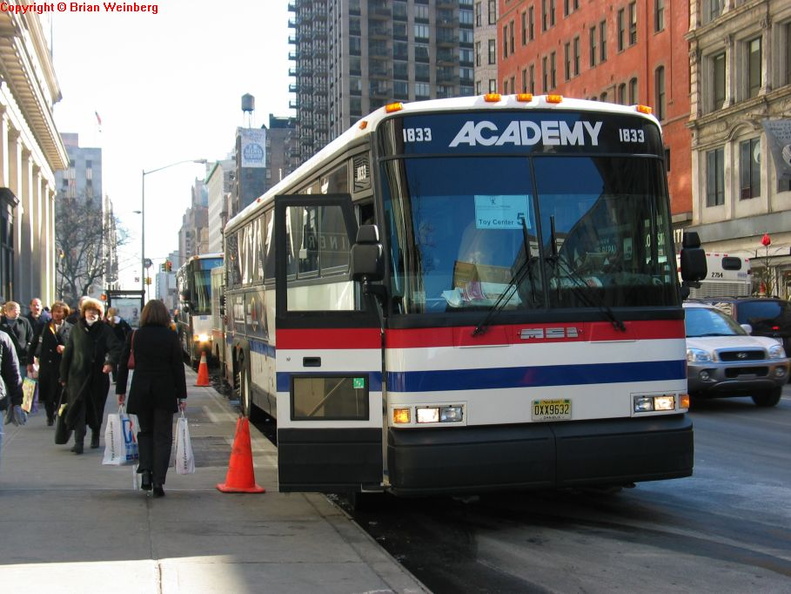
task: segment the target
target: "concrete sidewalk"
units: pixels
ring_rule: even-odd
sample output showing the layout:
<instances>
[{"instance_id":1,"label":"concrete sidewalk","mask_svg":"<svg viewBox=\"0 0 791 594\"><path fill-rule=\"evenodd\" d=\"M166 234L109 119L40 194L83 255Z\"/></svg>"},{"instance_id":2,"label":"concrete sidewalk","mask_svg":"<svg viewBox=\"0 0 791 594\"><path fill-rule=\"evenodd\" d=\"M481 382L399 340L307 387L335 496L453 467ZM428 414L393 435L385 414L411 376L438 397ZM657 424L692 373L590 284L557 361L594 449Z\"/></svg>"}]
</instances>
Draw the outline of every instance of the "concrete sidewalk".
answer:
<instances>
[{"instance_id":1,"label":"concrete sidewalk","mask_svg":"<svg viewBox=\"0 0 791 594\"><path fill-rule=\"evenodd\" d=\"M235 407L211 388L192 387L197 375L187 369L189 394L187 410L197 469L194 475L178 476L171 467L165 487L166 496L156 500L133 488L132 466L102 466L104 436L100 448L78 456L69 451L70 445L54 445L54 428L46 426L44 410L32 415L24 427L6 425L0 472L0 587L5 592L29 592L141 594L152 593L299 593L425 592L429 591L354 523L346 514L321 494L277 493L277 449L251 426L256 483L268 491L263 494L223 494L215 486L225 482L237 417ZM115 411L114 389L110 390L107 411Z\"/></svg>"}]
</instances>

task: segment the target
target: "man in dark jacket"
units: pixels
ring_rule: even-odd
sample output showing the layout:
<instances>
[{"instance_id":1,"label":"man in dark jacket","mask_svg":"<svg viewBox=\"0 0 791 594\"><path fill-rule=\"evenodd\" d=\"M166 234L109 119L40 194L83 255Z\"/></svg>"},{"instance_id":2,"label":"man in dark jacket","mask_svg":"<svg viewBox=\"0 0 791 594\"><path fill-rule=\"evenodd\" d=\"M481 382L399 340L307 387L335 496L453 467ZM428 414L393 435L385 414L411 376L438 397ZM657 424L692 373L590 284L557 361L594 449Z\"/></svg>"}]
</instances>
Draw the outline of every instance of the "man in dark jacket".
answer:
<instances>
[{"instance_id":1,"label":"man in dark jacket","mask_svg":"<svg viewBox=\"0 0 791 594\"><path fill-rule=\"evenodd\" d=\"M26 365L29 359L29 349L34 337L33 329L29 321L23 316L21 316L21 309L19 303L12 301L7 301L3 307L3 315L0 319L0 329L8 334L12 341L16 351L20 372L23 378L26 376Z\"/></svg>"},{"instance_id":2,"label":"man in dark jacket","mask_svg":"<svg viewBox=\"0 0 791 594\"><path fill-rule=\"evenodd\" d=\"M0 458L2 453L3 425L14 421L16 408L21 414L22 392L22 381L19 364L14 346L9 336L4 332L0 331L0 376L2 380L0 384L0 411L5 411L6 417L5 423L0 423Z\"/></svg>"},{"instance_id":3,"label":"man in dark jacket","mask_svg":"<svg viewBox=\"0 0 791 594\"><path fill-rule=\"evenodd\" d=\"M108 375L118 360L123 345L117 340L113 331L102 319L104 308L100 301L89 298L82 302L80 318L71 331L68 344L63 352L60 368L61 383L65 386L67 407L65 417L67 427L75 431L75 443L72 451L76 454L82 454L84 450L84 440L86 433L86 424L92 431L91 448L98 448L103 414L110 383Z\"/></svg>"}]
</instances>

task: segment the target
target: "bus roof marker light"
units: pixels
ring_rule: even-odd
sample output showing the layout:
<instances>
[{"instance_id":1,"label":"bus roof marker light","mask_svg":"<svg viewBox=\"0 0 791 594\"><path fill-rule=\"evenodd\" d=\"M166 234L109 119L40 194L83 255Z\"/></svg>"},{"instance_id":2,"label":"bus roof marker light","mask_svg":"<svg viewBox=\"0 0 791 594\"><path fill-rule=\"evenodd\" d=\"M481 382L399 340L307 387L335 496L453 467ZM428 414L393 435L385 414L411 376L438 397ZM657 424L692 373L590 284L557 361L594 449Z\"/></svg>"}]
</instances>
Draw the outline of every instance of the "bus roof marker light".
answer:
<instances>
[{"instance_id":1,"label":"bus roof marker light","mask_svg":"<svg viewBox=\"0 0 791 594\"><path fill-rule=\"evenodd\" d=\"M403 103L399 102L396 102L388 104L385 107L385 112L388 113L392 113L400 111L404 109Z\"/></svg>"},{"instance_id":2,"label":"bus roof marker light","mask_svg":"<svg viewBox=\"0 0 791 594\"><path fill-rule=\"evenodd\" d=\"M359 124L359 128L360 130L364 130L367 128L368 124L369 123L365 120L362 120Z\"/></svg>"},{"instance_id":3,"label":"bus roof marker light","mask_svg":"<svg viewBox=\"0 0 791 594\"><path fill-rule=\"evenodd\" d=\"M647 115L651 115L653 110L650 106L642 105L636 105L635 108L636 111Z\"/></svg>"},{"instance_id":4,"label":"bus roof marker light","mask_svg":"<svg viewBox=\"0 0 791 594\"><path fill-rule=\"evenodd\" d=\"M546 101L547 103L558 104L562 102L563 100L563 96L559 94L550 94L546 96Z\"/></svg>"},{"instance_id":5,"label":"bus roof marker light","mask_svg":"<svg viewBox=\"0 0 791 594\"><path fill-rule=\"evenodd\" d=\"M519 102L531 102L533 99L533 94L531 93L518 93L516 96L516 101Z\"/></svg>"},{"instance_id":6,"label":"bus roof marker light","mask_svg":"<svg viewBox=\"0 0 791 594\"><path fill-rule=\"evenodd\" d=\"M492 103L496 103L501 101L502 97L499 93L486 93L483 97L485 102Z\"/></svg>"}]
</instances>

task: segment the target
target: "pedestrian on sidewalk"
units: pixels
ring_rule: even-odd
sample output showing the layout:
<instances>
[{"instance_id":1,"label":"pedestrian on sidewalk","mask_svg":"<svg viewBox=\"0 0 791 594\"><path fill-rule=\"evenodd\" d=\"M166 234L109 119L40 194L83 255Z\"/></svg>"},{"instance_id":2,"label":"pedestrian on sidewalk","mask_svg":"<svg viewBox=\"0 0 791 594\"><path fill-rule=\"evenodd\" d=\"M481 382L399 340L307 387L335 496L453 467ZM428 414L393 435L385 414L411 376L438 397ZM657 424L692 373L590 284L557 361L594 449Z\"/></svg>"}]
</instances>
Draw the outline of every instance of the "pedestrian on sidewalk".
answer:
<instances>
[{"instance_id":1,"label":"pedestrian on sidewalk","mask_svg":"<svg viewBox=\"0 0 791 594\"><path fill-rule=\"evenodd\" d=\"M162 301L150 299L143 309L140 319L140 327L129 335L123 349L119 364L116 389L119 406L126 402L129 354L133 349L135 363L126 411L137 415L139 428L138 437L139 465L138 471L141 475L141 488L147 491L153 490L153 497L164 497L164 485L169 464L173 437L173 413L185 409L187 393L184 365L178 335L170 329L170 317L168 309Z\"/></svg>"},{"instance_id":2,"label":"pedestrian on sidewalk","mask_svg":"<svg viewBox=\"0 0 791 594\"><path fill-rule=\"evenodd\" d=\"M13 343L7 333L0 331L0 376L2 380L0 384L0 417L4 411L8 418L6 422L0 422L0 460L2 456L3 426L14 419L14 408L21 406L23 397L22 390L22 380L20 372L19 363Z\"/></svg>"},{"instance_id":3,"label":"pedestrian on sidewalk","mask_svg":"<svg viewBox=\"0 0 791 594\"><path fill-rule=\"evenodd\" d=\"M35 363L39 364L39 400L44 403L48 426L53 426L55 417L55 410L58 405L62 391L60 376L60 366L63 352L68 342L73 326L64 320L70 313L70 307L63 301L55 301L51 307L51 318L46 324L38 336L38 341L31 348L32 353L28 367L29 375Z\"/></svg>"},{"instance_id":4,"label":"pedestrian on sidewalk","mask_svg":"<svg viewBox=\"0 0 791 594\"><path fill-rule=\"evenodd\" d=\"M34 334L33 328L27 318L21 315L21 308L18 302L12 301L7 301L3 307L3 315L0 319L0 329L9 335L15 348L20 372L23 378L26 376L26 364L29 358L29 350Z\"/></svg>"},{"instance_id":5,"label":"pedestrian on sidewalk","mask_svg":"<svg viewBox=\"0 0 791 594\"><path fill-rule=\"evenodd\" d=\"M110 383L109 374L118 360L122 347L111 328L102 319L104 308L101 302L92 298L87 298L82 302L79 320L70 334L69 340L63 353L60 368L61 383L65 389L67 406L65 419L67 427L74 431L75 443L71 450L76 454L82 454L84 450L84 439L86 435L86 425L92 429L90 448L99 448L100 431Z\"/></svg>"},{"instance_id":6,"label":"pedestrian on sidewalk","mask_svg":"<svg viewBox=\"0 0 791 594\"><path fill-rule=\"evenodd\" d=\"M116 337L122 344L126 342L126 337L132 330L131 326L121 317L118 309L110 306L107 311L106 320L108 324L113 330ZM112 372L112 378L113 382L117 382L117 372L118 366L117 363Z\"/></svg>"}]
</instances>

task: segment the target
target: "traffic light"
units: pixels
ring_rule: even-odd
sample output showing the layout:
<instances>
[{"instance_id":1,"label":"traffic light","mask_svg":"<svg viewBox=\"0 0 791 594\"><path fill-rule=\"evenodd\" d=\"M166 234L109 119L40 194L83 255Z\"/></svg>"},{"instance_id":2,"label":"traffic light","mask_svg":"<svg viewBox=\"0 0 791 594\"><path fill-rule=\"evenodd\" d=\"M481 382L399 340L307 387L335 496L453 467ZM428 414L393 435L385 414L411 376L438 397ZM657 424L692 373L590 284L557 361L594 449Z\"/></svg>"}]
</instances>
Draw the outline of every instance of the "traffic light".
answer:
<instances>
[{"instance_id":1,"label":"traffic light","mask_svg":"<svg viewBox=\"0 0 791 594\"><path fill-rule=\"evenodd\" d=\"M151 283L151 277L146 277L145 279L145 283L146 285L150 285Z\"/></svg>"},{"instance_id":2,"label":"traffic light","mask_svg":"<svg viewBox=\"0 0 791 594\"><path fill-rule=\"evenodd\" d=\"M170 260L166 260L164 266L165 264L165 269L167 272L171 272L172 270L172 263Z\"/></svg>"}]
</instances>

